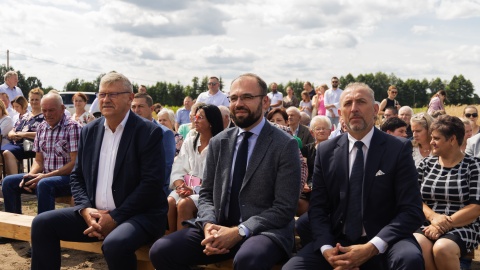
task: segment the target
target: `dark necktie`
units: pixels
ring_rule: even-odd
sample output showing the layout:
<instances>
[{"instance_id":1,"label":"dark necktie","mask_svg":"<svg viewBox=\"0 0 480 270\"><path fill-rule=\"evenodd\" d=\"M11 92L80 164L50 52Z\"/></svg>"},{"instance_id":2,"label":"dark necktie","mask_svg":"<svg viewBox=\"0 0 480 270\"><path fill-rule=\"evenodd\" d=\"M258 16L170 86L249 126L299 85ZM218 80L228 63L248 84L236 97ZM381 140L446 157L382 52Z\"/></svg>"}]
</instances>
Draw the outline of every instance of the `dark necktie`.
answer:
<instances>
[{"instance_id":1,"label":"dark necktie","mask_svg":"<svg viewBox=\"0 0 480 270\"><path fill-rule=\"evenodd\" d=\"M364 175L364 157L362 148L364 144L360 141L356 141L354 146L357 147L357 151L354 163L352 169L349 182L349 190L347 214L346 216L345 233L348 239L354 242L358 240L362 233L363 228L362 217L362 191Z\"/></svg>"},{"instance_id":2,"label":"dark necktie","mask_svg":"<svg viewBox=\"0 0 480 270\"><path fill-rule=\"evenodd\" d=\"M242 185L246 170L247 165L248 153L248 138L254 133L248 132L244 132L243 140L241 142L237 152L234 169L231 188L230 197L229 208L228 221L230 226L238 225L241 217L239 203L239 193Z\"/></svg>"}]
</instances>

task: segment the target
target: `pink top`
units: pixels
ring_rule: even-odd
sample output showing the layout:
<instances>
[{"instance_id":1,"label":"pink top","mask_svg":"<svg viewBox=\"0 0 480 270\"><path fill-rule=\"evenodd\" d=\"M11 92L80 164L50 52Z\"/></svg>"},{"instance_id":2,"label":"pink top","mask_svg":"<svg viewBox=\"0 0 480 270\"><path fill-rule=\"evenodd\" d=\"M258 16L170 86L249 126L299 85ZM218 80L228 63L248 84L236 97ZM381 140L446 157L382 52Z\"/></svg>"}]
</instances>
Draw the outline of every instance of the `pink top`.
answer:
<instances>
[{"instance_id":1,"label":"pink top","mask_svg":"<svg viewBox=\"0 0 480 270\"><path fill-rule=\"evenodd\" d=\"M428 114L432 114L436 111L440 110L444 110L443 102L441 100L437 95L436 97L432 98L429 104L428 109Z\"/></svg>"},{"instance_id":2,"label":"pink top","mask_svg":"<svg viewBox=\"0 0 480 270\"><path fill-rule=\"evenodd\" d=\"M324 103L324 95L323 95L318 96L317 94L318 100L318 104L317 109L318 107L317 115L326 115L326 109Z\"/></svg>"}]
</instances>

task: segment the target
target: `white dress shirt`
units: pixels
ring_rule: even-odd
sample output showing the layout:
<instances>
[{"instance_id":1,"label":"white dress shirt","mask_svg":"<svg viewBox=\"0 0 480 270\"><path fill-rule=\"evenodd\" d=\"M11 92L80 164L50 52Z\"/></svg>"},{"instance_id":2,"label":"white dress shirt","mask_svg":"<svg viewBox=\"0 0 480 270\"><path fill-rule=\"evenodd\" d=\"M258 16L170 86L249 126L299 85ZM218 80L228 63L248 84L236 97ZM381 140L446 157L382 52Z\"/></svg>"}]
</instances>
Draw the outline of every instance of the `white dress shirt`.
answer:
<instances>
[{"instance_id":1,"label":"white dress shirt","mask_svg":"<svg viewBox=\"0 0 480 270\"><path fill-rule=\"evenodd\" d=\"M105 130L103 138L103 142L101 147L97 179L97 185L95 197L96 207L97 209L106 210L114 210L116 207L113 197L112 188L114 169L120 142L130 111L128 111L125 117L120 124L116 128L114 133L109 127L106 118L104 125Z\"/></svg>"},{"instance_id":2,"label":"white dress shirt","mask_svg":"<svg viewBox=\"0 0 480 270\"><path fill-rule=\"evenodd\" d=\"M347 134L349 142L349 176L351 173L358 149L354 145L357 140L349 134ZM362 148L363 152L365 165L367 161L367 156L371 141L374 131L374 126L361 140L364 144ZM379 251L380 254L385 252L388 247L388 243L375 235L369 242L373 244ZM334 248L329 245L325 245L321 247L322 254L327 249ZM362 236L366 235L364 227L362 230ZM363 205L362 210L363 212Z\"/></svg>"}]
</instances>

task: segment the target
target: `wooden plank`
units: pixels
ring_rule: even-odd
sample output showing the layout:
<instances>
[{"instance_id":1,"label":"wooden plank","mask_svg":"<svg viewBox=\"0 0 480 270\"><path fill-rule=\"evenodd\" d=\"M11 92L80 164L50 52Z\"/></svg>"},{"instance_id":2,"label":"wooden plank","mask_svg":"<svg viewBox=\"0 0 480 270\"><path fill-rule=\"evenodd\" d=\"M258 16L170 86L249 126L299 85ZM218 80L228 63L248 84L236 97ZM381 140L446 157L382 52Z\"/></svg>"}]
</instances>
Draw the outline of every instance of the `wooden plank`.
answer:
<instances>
[{"instance_id":1,"label":"wooden plank","mask_svg":"<svg viewBox=\"0 0 480 270\"><path fill-rule=\"evenodd\" d=\"M31 226L34 216L30 216L4 212L0 212L0 236L3 237L25 241L30 241ZM61 247L90 252L95 253L102 254L101 246L103 242L89 242L89 243L61 241ZM149 252L150 246L144 246L136 251L138 265L138 269L147 270L154 269L149 260Z\"/></svg>"}]
</instances>

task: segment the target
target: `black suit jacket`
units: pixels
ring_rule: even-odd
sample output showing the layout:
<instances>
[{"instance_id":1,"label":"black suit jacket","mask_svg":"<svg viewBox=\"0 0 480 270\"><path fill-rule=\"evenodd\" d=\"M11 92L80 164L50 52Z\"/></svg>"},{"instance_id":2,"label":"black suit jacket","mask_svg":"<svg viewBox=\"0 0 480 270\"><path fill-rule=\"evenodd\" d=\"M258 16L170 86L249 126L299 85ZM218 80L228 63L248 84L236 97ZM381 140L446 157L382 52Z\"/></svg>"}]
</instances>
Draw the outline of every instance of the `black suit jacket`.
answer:
<instances>
[{"instance_id":1,"label":"black suit jacket","mask_svg":"<svg viewBox=\"0 0 480 270\"><path fill-rule=\"evenodd\" d=\"M363 204L364 204L363 223L368 240L378 236L390 245L401 239L413 237L413 232L420 227L425 218L422 209L422 202L417 181L418 177L412 156L412 146L410 141L394 137L375 129L368 152L365 168ZM321 143L317 149L313 179L313 188L310 201L309 215L314 241L314 249L318 250L324 245L334 246L343 233L348 196L349 172L349 144L347 134L345 134Z\"/></svg>"},{"instance_id":2,"label":"black suit jacket","mask_svg":"<svg viewBox=\"0 0 480 270\"><path fill-rule=\"evenodd\" d=\"M162 188L164 182L165 160L163 144L163 133L161 128L154 124L141 118L134 113L130 111L120 142L115 163L112 191L116 208L110 212L113 219L119 224L129 219L135 220L154 236L161 234L161 228L165 228L168 206L165 193ZM106 118L102 117L83 127L80 138L78 154L75 166L71 176L72 193L75 203L74 211L90 207L96 208L95 198L100 152L105 129L104 124Z\"/></svg>"}]
</instances>

